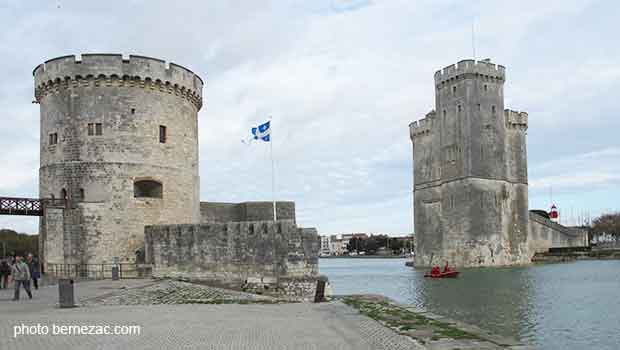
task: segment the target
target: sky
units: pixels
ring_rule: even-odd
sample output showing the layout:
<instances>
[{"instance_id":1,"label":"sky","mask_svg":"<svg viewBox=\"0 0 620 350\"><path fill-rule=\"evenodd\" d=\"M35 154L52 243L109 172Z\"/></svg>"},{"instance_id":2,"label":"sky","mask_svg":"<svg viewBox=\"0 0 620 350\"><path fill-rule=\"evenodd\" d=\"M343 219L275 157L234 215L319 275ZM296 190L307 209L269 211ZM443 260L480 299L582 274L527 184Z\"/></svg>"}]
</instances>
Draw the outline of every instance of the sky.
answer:
<instances>
[{"instance_id":1,"label":"sky","mask_svg":"<svg viewBox=\"0 0 620 350\"><path fill-rule=\"evenodd\" d=\"M619 1L353 1L337 0L290 1L89 1L49 0L43 1L1 0L0 5L0 64L3 74L0 84L0 196L38 197L39 107L33 100L32 68L49 59L60 55L103 52L142 55L160 58L192 69L205 80L204 105L199 114L201 200L235 202L272 199L269 143L242 144L252 127L272 117L276 199L296 201L298 225L317 228L320 234L363 232L399 235L412 232L412 153L408 125L434 108L433 72L472 55L472 26L477 60L487 58L506 67L505 107L528 112L529 208L549 208L552 195L561 212L562 222L568 224L620 208L620 117L616 106L620 89ZM32 234L38 230L38 218L0 216L0 226Z\"/></svg>"}]
</instances>

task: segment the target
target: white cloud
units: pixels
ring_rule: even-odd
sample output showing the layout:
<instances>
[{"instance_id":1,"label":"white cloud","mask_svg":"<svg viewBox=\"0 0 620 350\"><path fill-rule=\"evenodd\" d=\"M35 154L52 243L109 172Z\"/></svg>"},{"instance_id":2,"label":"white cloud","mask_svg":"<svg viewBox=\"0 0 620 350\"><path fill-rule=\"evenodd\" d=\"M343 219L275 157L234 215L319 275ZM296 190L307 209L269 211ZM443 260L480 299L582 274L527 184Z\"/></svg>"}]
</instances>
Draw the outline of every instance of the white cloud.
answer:
<instances>
[{"instance_id":1,"label":"white cloud","mask_svg":"<svg viewBox=\"0 0 620 350\"><path fill-rule=\"evenodd\" d=\"M620 183L620 174L616 173L615 174L604 172L582 172L573 174L549 176L537 179L530 182L530 188L537 189L548 189L551 187L558 189L562 189L589 188L601 185L610 185Z\"/></svg>"},{"instance_id":2,"label":"white cloud","mask_svg":"<svg viewBox=\"0 0 620 350\"><path fill-rule=\"evenodd\" d=\"M471 55L471 22L476 19L477 53L507 66L506 107L530 111L529 149L532 190L536 191L552 181L562 185L567 194L595 185L618 195L615 177L619 146L614 126L620 126L612 99L618 87L620 48L607 44L614 41L616 19L587 2L550 1L545 3L365 1L259 2L186 2L152 1L148 3L115 1L95 3L65 0L58 9L54 2L12 2L1 11L0 59L6 73L0 87L0 106L16 123L5 123L0 130L1 192L37 193L38 112L32 105L31 69L40 62L56 55L93 51L135 53L164 58L188 67L206 79L205 106L199 115L201 150L201 188L203 200L241 201L271 199L269 155L266 145L245 146L239 141L248 135L250 127L269 115L273 115L278 198L296 201L300 222L326 232L366 231L409 232L411 225L411 149L407 125L434 107L433 71Z\"/></svg>"}]
</instances>

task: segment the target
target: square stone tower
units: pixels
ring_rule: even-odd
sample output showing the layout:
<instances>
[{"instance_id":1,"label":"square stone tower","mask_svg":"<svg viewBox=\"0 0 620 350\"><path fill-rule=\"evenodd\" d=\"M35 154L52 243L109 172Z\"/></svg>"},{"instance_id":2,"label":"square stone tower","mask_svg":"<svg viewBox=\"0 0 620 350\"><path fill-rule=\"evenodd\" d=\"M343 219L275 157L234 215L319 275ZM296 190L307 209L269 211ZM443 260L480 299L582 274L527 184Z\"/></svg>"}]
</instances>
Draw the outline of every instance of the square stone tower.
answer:
<instances>
[{"instance_id":1,"label":"square stone tower","mask_svg":"<svg viewBox=\"0 0 620 350\"><path fill-rule=\"evenodd\" d=\"M410 124L410 135L413 146L414 172L414 212L416 247L415 266L449 263L458 266L490 266L529 263L527 242L528 228L528 200L526 143L527 113L504 110L503 86L505 81L505 68L488 61L463 60L435 73L436 108L423 119Z\"/></svg>"}]
</instances>

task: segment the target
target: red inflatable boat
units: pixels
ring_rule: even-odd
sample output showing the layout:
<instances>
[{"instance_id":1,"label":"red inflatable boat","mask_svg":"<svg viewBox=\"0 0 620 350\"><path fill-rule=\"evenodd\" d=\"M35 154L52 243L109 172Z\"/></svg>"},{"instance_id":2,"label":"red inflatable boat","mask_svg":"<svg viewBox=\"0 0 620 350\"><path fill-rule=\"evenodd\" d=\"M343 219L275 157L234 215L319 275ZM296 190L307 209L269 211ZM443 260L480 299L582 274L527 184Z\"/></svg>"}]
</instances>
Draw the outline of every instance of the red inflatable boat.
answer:
<instances>
[{"instance_id":1,"label":"red inflatable boat","mask_svg":"<svg viewBox=\"0 0 620 350\"><path fill-rule=\"evenodd\" d=\"M447 261L442 272L439 267L440 266L436 266L436 265L431 268L430 272L424 275L424 277L435 278L454 278L458 277L459 273L459 272L452 269L449 265Z\"/></svg>"},{"instance_id":2,"label":"red inflatable boat","mask_svg":"<svg viewBox=\"0 0 620 350\"><path fill-rule=\"evenodd\" d=\"M459 273L458 271L447 271L449 272L430 273L424 275L424 277L433 278L454 278L458 277Z\"/></svg>"}]
</instances>

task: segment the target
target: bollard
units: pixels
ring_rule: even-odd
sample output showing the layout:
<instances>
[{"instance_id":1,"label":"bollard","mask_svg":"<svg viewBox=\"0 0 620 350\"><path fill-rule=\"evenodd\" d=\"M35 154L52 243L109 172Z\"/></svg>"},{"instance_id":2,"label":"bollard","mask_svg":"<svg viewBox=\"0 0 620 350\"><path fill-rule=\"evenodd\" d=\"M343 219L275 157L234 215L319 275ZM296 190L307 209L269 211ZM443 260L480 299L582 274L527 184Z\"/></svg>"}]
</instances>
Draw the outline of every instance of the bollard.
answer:
<instances>
[{"instance_id":1,"label":"bollard","mask_svg":"<svg viewBox=\"0 0 620 350\"><path fill-rule=\"evenodd\" d=\"M325 287L328 280L327 276L321 275L317 277L317 284L314 302L316 303L325 301Z\"/></svg>"},{"instance_id":2,"label":"bollard","mask_svg":"<svg viewBox=\"0 0 620 350\"><path fill-rule=\"evenodd\" d=\"M119 267L118 265L114 265L112 268L112 280L119 280Z\"/></svg>"},{"instance_id":3,"label":"bollard","mask_svg":"<svg viewBox=\"0 0 620 350\"><path fill-rule=\"evenodd\" d=\"M70 308L75 307L74 292L74 281L71 279L58 279L59 295L59 304L60 308Z\"/></svg>"}]
</instances>

